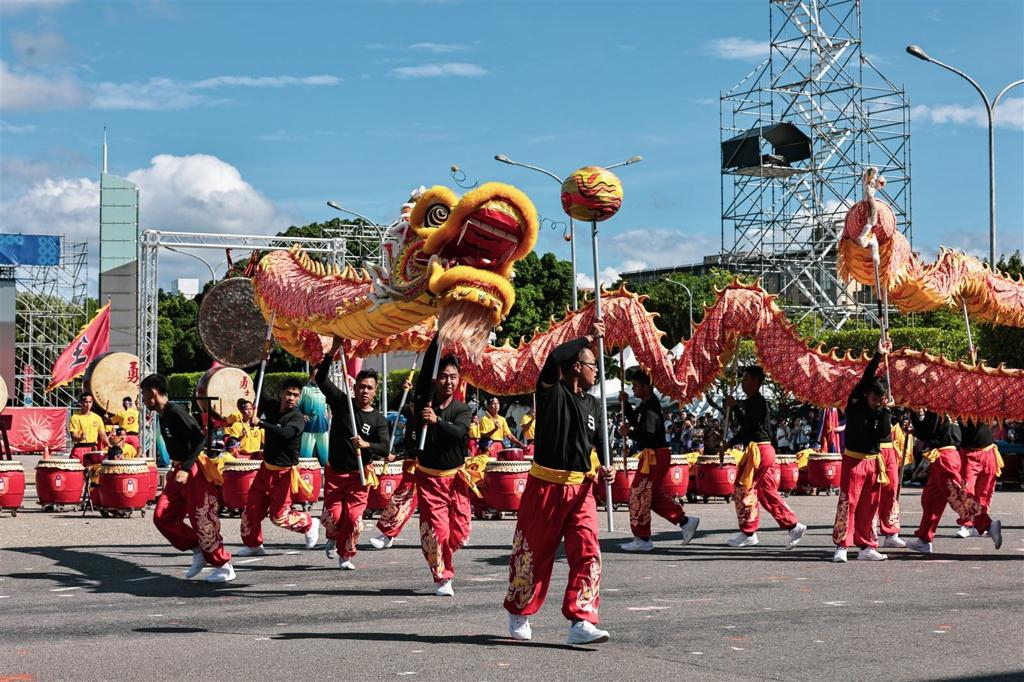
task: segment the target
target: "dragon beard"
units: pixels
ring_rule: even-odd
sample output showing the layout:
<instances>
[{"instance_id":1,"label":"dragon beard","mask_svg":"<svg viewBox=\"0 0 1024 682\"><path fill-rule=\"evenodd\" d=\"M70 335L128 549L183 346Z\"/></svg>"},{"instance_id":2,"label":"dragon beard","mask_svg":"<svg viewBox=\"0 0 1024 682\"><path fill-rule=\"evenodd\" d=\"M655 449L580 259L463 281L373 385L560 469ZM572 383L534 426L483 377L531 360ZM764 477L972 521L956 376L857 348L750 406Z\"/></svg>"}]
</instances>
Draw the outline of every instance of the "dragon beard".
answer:
<instances>
[{"instance_id":1,"label":"dragon beard","mask_svg":"<svg viewBox=\"0 0 1024 682\"><path fill-rule=\"evenodd\" d=\"M438 339L440 349L458 344L472 363L478 363L489 343L489 338L493 322L493 313L490 309L465 301L453 301L444 306L438 313Z\"/></svg>"}]
</instances>

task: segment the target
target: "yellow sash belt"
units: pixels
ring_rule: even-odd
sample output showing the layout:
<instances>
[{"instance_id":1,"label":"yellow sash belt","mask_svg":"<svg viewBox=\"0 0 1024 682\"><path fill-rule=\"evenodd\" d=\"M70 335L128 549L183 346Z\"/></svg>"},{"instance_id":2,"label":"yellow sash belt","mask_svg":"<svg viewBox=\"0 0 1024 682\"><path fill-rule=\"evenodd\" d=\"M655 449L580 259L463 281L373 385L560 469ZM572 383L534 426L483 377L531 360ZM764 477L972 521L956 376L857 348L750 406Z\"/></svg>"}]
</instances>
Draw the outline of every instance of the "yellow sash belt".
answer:
<instances>
[{"instance_id":1,"label":"yellow sash belt","mask_svg":"<svg viewBox=\"0 0 1024 682\"><path fill-rule=\"evenodd\" d=\"M264 461L262 465L271 471L279 471L290 470L290 485L292 494L298 493L300 489L308 496L312 495L313 490L312 485L306 482L302 477L297 466L285 467L270 464Z\"/></svg>"},{"instance_id":2,"label":"yellow sash belt","mask_svg":"<svg viewBox=\"0 0 1024 682\"><path fill-rule=\"evenodd\" d=\"M817 451L812 448L807 448L800 451L795 454L796 461L798 465L798 469L805 469L809 461L809 456Z\"/></svg>"},{"instance_id":3,"label":"yellow sash belt","mask_svg":"<svg viewBox=\"0 0 1024 682\"><path fill-rule=\"evenodd\" d=\"M685 455L687 464L691 466L697 463L697 461L701 453L698 451L693 451L695 452L685 453Z\"/></svg>"},{"instance_id":4,"label":"yellow sash belt","mask_svg":"<svg viewBox=\"0 0 1024 682\"><path fill-rule=\"evenodd\" d=\"M745 490L750 490L753 485L755 474L761 463L761 452L760 445L769 443L750 442L741 454L738 450L733 450L737 463L737 485L742 485Z\"/></svg>"},{"instance_id":5,"label":"yellow sash belt","mask_svg":"<svg viewBox=\"0 0 1024 682\"><path fill-rule=\"evenodd\" d=\"M657 454L655 450L648 448L640 452L638 456L639 461L638 466L638 473L643 474L649 474L650 470L657 465Z\"/></svg>"},{"instance_id":6,"label":"yellow sash belt","mask_svg":"<svg viewBox=\"0 0 1024 682\"><path fill-rule=\"evenodd\" d=\"M462 466L447 470L439 470L426 467L417 463L414 467L429 476L443 478L458 476L465 481L470 491L478 497L484 497L476 485L484 478L486 466L490 458L486 453L468 458Z\"/></svg>"},{"instance_id":7,"label":"yellow sash belt","mask_svg":"<svg viewBox=\"0 0 1024 682\"><path fill-rule=\"evenodd\" d=\"M923 453L923 457L929 461L929 463L933 463L940 458L942 452L947 451L952 451L956 452L957 448L954 446L945 446L933 449Z\"/></svg>"},{"instance_id":8,"label":"yellow sash belt","mask_svg":"<svg viewBox=\"0 0 1024 682\"><path fill-rule=\"evenodd\" d=\"M578 485L583 483L587 478L596 479L598 471L600 467L600 461L595 451L591 451L591 469L587 472L557 470L548 468L541 465L534 461L529 472L533 477L546 482L562 485Z\"/></svg>"},{"instance_id":9,"label":"yellow sash belt","mask_svg":"<svg viewBox=\"0 0 1024 682\"><path fill-rule=\"evenodd\" d=\"M219 487L223 486L223 468L226 461L236 459L230 455L223 454L215 460L210 458L204 453L200 453L196 461L200 471L209 483Z\"/></svg>"},{"instance_id":10,"label":"yellow sash belt","mask_svg":"<svg viewBox=\"0 0 1024 682\"><path fill-rule=\"evenodd\" d=\"M888 477L886 468L882 458L881 454L869 454L857 452L846 448L843 454L849 457L860 460L874 460L877 464L878 472L878 476L877 480L884 485L892 485Z\"/></svg>"}]
</instances>

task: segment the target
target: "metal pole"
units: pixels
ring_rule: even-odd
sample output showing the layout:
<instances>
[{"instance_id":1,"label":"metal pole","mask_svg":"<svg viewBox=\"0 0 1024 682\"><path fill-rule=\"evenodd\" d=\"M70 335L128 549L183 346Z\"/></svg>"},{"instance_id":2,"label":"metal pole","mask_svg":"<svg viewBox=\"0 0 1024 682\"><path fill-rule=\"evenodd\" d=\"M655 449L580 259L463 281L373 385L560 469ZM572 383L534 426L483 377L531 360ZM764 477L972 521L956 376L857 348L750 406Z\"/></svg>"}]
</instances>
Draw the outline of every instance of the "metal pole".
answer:
<instances>
[{"instance_id":1,"label":"metal pole","mask_svg":"<svg viewBox=\"0 0 1024 682\"><path fill-rule=\"evenodd\" d=\"M351 392L352 389L348 379L347 362L347 355L342 345L342 356L341 360L342 368L342 373L349 416L349 423L353 436L359 435L355 417L354 408ZM355 451L358 469L360 485L365 488L366 484L365 473L360 448L355 446Z\"/></svg>"},{"instance_id":2,"label":"metal pole","mask_svg":"<svg viewBox=\"0 0 1024 682\"><path fill-rule=\"evenodd\" d=\"M977 363L976 352L973 342L972 335L966 302L961 300L961 304L964 318L968 344L970 357L973 365Z\"/></svg>"},{"instance_id":3,"label":"metal pole","mask_svg":"<svg viewBox=\"0 0 1024 682\"><path fill-rule=\"evenodd\" d=\"M574 219L569 215L570 250L572 273L571 296L572 310L578 310L578 292L577 275L576 250Z\"/></svg>"},{"instance_id":4,"label":"metal pole","mask_svg":"<svg viewBox=\"0 0 1024 682\"><path fill-rule=\"evenodd\" d=\"M276 316L276 310L272 312L268 325L263 356L258 375L254 401L254 413L258 416L260 407L259 405L261 397L266 367L271 352L273 337L273 327Z\"/></svg>"},{"instance_id":5,"label":"metal pole","mask_svg":"<svg viewBox=\"0 0 1024 682\"><path fill-rule=\"evenodd\" d=\"M441 357L441 348L439 344L437 350L434 360L431 378L431 387L429 391L430 398L427 402L432 403L434 392L434 384L436 381L439 369L439 364ZM424 422L421 426L421 431L419 439L419 450L422 451L425 447L427 432L427 426Z\"/></svg>"},{"instance_id":6,"label":"metal pole","mask_svg":"<svg viewBox=\"0 0 1024 682\"><path fill-rule=\"evenodd\" d=\"M605 379L604 342L603 336L598 339L598 380L600 384L601 417L600 426L602 437L602 459L605 469L611 469L609 442ZM597 321L602 321L601 296L597 221L591 221L595 293L595 317ZM607 520L609 533L614 531L614 514L611 482L607 481L605 485Z\"/></svg>"},{"instance_id":7,"label":"metal pole","mask_svg":"<svg viewBox=\"0 0 1024 682\"><path fill-rule=\"evenodd\" d=\"M401 417L402 411L407 400L410 388L404 388L396 415L395 425L391 432L389 441L388 454L392 454L398 424ZM411 368L408 380L411 384L419 358L419 354L417 353Z\"/></svg>"},{"instance_id":8,"label":"metal pole","mask_svg":"<svg viewBox=\"0 0 1024 682\"><path fill-rule=\"evenodd\" d=\"M387 353L386 352L381 355L382 373L381 396L380 401L382 413L386 419L388 408L388 392L387 388L388 384Z\"/></svg>"},{"instance_id":9,"label":"metal pole","mask_svg":"<svg viewBox=\"0 0 1024 682\"><path fill-rule=\"evenodd\" d=\"M689 334L688 338L692 338L693 334L693 298L691 289L686 285L678 281L667 278L664 281L681 286L687 292L689 300L689 316L688 320Z\"/></svg>"}]
</instances>

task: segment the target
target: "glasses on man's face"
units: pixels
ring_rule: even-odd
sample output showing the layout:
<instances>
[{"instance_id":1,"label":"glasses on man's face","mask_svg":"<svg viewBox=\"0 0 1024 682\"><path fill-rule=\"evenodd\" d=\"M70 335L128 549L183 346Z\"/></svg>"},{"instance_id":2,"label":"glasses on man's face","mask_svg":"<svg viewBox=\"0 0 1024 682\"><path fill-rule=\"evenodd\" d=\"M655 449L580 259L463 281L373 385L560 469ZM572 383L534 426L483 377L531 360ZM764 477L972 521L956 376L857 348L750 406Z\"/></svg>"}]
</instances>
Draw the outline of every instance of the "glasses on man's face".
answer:
<instances>
[{"instance_id":1,"label":"glasses on man's face","mask_svg":"<svg viewBox=\"0 0 1024 682\"><path fill-rule=\"evenodd\" d=\"M581 365L589 367L593 369L596 369L597 365L596 363L591 363L582 361L578 361Z\"/></svg>"}]
</instances>

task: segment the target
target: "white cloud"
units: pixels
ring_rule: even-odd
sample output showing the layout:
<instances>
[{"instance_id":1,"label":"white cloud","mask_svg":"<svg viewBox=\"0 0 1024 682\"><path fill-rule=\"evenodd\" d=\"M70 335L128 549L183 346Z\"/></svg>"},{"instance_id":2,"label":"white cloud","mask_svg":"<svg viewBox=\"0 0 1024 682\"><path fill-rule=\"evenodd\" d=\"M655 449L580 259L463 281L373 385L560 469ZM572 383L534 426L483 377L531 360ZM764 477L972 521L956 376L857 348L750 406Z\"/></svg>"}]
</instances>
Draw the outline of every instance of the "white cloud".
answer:
<instances>
[{"instance_id":1,"label":"white cloud","mask_svg":"<svg viewBox=\"0 0 1024 682\"><path fill-rule=\"evenodd\" d=\"M266 76L262 77L240 76L221 76L193 82L190 87L198 89L206 89L224 87L239 87L278 88L288 86L306 85L311 86L332 86L340 84L344 79L331 75L317 75L305 77L285 76Z\"/></svg>"},{"instance_id":2,"label":"white cloud","mask_svg":"<svg viewBox=\"0 0 1024 682\"><path fill-rule=\"evenodd\" d=\"M205 95L192 92L188 84L165 78L153 78L143 83L124 83L102 82L93 86L93 94L90 106L95 109L111 110L164 111L184 109L216 102Z\"/></svg>"},{"instance_id":3,"label":"white cloud","mask_svg":"<svg viewBox=\"0 0 1024 682\"><path fill-rule=\"evenodd\" d=\"M465 77L478 77L487 74L487 70L480 66L472 63L458 62L435 64L424 64L415 66L399 67L394 69L389 73L400 78L415 78L452 76Z\"/></svg>"},{"instance_id":4,"label":"white cloud","mask_svg":"<svg viewBox=\"0 0 1024 682\"><path fill-rule=\"evenodd\" d=\"M762 60L768 56L770 46L768 41L762 41L739 37L725 37L712 40L708 46L709 52L715 56L725 59L750 60Z\"/></svg>"},{"instance_id":5,"label":"white cloud","mask_svg":"<svg viewBox=\"0 0 1024 682\"><path fill-rule=\"evenodd\" d=\"M601 284L606 287L610 287L615 282L619 279L619 273L617 269L612 267L601 268L600 275ZM577 284L578 288L587 289L594 289L594 280L592 274L581 272L577 272Z\"/></svg>"},{"instance_id":6,"label":"white cloud","mask_svg":"<svg viewBox=\"0 0 1024 682\"><path fill-rule=\"evenodd\" d=\"M649 267L654 268L703 262L703 256L719 252L721 245L719 235L710 236L703 233L686 232L674 229L654 228L635 228L602 236L602 251L615 254L621 271L627 271ZM640 263L640 267L633 267Z\"/></svg>"},{"instance_id":7,"label":"white cloud","mask_svg":"<svg viewBox=\"0 0 1024 682\"><path fill-rule=\"evenodd\" d=\"M53 31L46 31L37 34L23 31L11 31L9 35L10 44L19 56L20 61L29 63L44 64L60 60L69 53L69 47L62 35Z\"/></svg>"},{"instance_id":8,"label":"white cloud","mask_svg":"<svg viewBox=\"0 0 1024 682\"><path fill-rule=\"evenodd\" d=\"M442 54L465 51L471 48L467 45L463 44L447 43L421 42L408 46L413 50L418 50L438 54Z\"/></svg>"},{"instance_id":9,"label":"white cloud","mask_svg":"<svg viewBox=\"0 0 1024 682\"><path fill-rule=\"evenodd\" d=\"M956 104L946 104L942 105L916 105L911 108L912 121L923 121L938 124L965 124L987 128L988 120L985 108L980 104L968 106ZM995 123L997 127L1018 130L1024 130L1024 98L1016 97L1009 97L1002 100L996 110Z\"/></svg>"},{"instance_id":10,"label":"white cloud","mask_svg":"<svg viewBox=\"0 0 1024 682\"><path fill-rule=\"evenodd\" d=\"M14 135L32 133L38 128L34 124L16 125L7 123L3 121L0 121L0 133Z\"/></svg>"},{"instance_id":11,"label":"white cloud","mask_svg":"<svg viewBox=\"0 0 1024 682\"><path fill-rule=\"evenodd\" d=\"M43 11L51 11L76 0L4 0L0 5L0 15L12 15L26 11L34 10Z\"/></svg>"},{"instance_id":12,"label":"white cloud","mask_svg":"<svg viewBox=\"0 0 1024 682\"><path fill-rule=\"evenodd\" d=\"M7 110L48 109L73 109L85 107L89 100L87 91L70 75L62 75L51 77L11 70L5 61L0 60L0 109Z\"/></svg>"}]
</instances>

